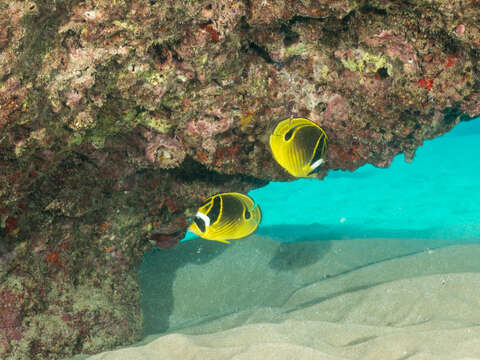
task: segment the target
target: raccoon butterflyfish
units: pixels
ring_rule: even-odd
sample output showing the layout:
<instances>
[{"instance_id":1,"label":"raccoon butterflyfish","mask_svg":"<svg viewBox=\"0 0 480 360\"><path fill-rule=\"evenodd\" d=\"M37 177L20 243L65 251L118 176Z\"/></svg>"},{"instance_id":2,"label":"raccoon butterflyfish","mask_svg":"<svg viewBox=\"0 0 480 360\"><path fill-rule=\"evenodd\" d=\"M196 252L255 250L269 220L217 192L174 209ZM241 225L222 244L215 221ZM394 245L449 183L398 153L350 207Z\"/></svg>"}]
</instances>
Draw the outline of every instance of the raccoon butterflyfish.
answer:
<instances>
[{"instance_id":1,"label":"raccoon butterflyfish","mask_svg":"<svg viewBox=\"0 0 480 360\"><path fill-rule=\"evenodd\" d=\"M292 175L296 177L311 177L315 176L324 160L327 149L327 136L321 127L309 120L304 118L289 118L279 123L270 137L270 146L274 157L277 162Z\"/></svg>"},{"instance_id":2,"label":"raccoon butterflyfish","mask_svg":"<svg viewBox=\"0 0 480 360\"><path fill-rule=\"evenodd\" d=\"M188 230L205 239L228 243L230 239L237 239L245 237L256 231L261 220L261 210L250 197L240 193L231 192L217 194L210 197L200 206L193 221Z\"/></svg>"}]
</instances>

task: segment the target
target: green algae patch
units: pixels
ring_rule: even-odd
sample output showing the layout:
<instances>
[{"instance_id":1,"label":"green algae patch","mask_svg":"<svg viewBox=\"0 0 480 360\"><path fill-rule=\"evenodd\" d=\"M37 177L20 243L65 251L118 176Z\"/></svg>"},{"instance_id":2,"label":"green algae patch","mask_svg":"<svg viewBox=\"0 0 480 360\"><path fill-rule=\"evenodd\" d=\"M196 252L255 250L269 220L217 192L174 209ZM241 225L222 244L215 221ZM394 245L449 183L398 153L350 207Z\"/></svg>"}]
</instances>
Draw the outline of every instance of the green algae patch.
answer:
<instances>
[{"instance_id":1,"label":"green algae patch","mask_svg":"<svg viewBox=\"0 0 480 360\"><path fill-rule=\"evenodd\" d=\"M147 126L148 127L153 129L160 133L164 134L168 133L171 128L172 128L172 124L169 123L167 119L164 118L157 115L156 116L152 116L145 112L143 113L142 114L142 118L141 123Z\"/></svg>"},{"instance_id":2,"label":"green algae patch","mask_svg":"<svg viewBox=\"0 0 480 360\"><path fill-rule=\"evenodd\" d=\"M123 111L123 114L117 110L109 110L104 108L102 112L98 114L98 117L93 127L84 129L76 129L69 142L70 146L76 146L88 141L98 149L103 148L107 137L123 133L130 131L140 124L152 125L150 127L167 132L169 128L167 124L160 121L155 122L155 119L146 111L141 111L137 108L128 109Z\"/></svg>"},{"instance_id":3,"label":"green algae patch","mask_svg":"<svg viewBox=\"0 0 480 360\"><path fill-rule=\"evenodd\" d=\"M135 34L136 33L138 33L138 30L135 25L132 24L124 21L115 20L114 19L113 24L121 28L129 31Z\"/></svg>"},{"instance_id":4,"label":"green algae patch","mask_svg":"<svg viewBox=\"0 0 480 360\"><path fill-rule=\"evenodd\" d=\"M143 78L150 84L155 86L166 83L170 80L172 80L172 75L174 75L174 69L170 69L169 71L161 72L153 71L148 71L139 74L139 78Z\"/></svg>"},{"instance_id":5,"label":"green algae patch","mask_svg":"<svg viewBox=\"0 0 480 360\"><path fill-rule=\"evenodd\" d=\"M303 54L311 53L311 51L307 45L303 43L298 43L286 48L285 52L285 56L287 57L294 56L299 56Z\"/></svg>"},{"instance_id":6,"label":"green algae patch","mask_svg":"<svg viewBox=\"0 0 480 360\"><path fill-rule=\"evenodd\" d=\"M386 55L383 54L377 55L362 51L363 50L358 50L351 56L344 58L340 59L344 67L353 72L370 73L376 73L380 69L384 68L391 77L392 73L392 65L389 61Z\"/></svg>"}]
</instances>

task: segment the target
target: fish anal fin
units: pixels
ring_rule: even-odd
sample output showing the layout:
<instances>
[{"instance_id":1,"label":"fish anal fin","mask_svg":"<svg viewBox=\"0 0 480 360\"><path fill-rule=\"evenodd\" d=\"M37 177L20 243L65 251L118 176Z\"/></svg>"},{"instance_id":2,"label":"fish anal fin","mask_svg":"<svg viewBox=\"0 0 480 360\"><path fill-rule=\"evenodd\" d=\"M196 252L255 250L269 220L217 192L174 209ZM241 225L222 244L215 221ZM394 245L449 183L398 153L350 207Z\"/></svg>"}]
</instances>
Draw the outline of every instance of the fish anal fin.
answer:
<instances>
[{"instance_id":1,"label":"fish anal fin","mask_svg":"<svg viewBox=\"0 0 480 360\"><path fill-rule=\"evenodd\" d=\"M230 244L230 241L222 239L216 239L213 241L222 242L220 243Z\"/></svg>"}]
</instances>

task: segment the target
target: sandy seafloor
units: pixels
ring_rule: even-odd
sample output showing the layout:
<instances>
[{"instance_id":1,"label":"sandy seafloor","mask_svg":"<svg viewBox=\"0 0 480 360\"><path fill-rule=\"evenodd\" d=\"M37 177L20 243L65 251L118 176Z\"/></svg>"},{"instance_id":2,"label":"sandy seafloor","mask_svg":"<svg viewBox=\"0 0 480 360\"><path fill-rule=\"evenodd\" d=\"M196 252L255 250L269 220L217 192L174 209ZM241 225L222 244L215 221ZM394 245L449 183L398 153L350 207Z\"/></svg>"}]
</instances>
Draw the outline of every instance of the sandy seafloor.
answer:
<instances>
[{"instance_id":1,"label":"sandy seafloor","mask_svg":"<svg viewBox=\"0 0 480 360\"><path fill-rule=\"evenodd\" d=\"M274 183L250 193L262 208L264 218L259 231L254 235L227 245L194 238L170 250L147 253L139 270L146 338L135 346L91 356L88 360L109 359L215 360L286 359L480 359L480 119L460 125L447 135L425 143L411 164L405 163L401 156L396 158L389 169L377 169L368 165L353 173L333 172L323 181L301 180L289 183Z\"/></svg>"}]
</instances>

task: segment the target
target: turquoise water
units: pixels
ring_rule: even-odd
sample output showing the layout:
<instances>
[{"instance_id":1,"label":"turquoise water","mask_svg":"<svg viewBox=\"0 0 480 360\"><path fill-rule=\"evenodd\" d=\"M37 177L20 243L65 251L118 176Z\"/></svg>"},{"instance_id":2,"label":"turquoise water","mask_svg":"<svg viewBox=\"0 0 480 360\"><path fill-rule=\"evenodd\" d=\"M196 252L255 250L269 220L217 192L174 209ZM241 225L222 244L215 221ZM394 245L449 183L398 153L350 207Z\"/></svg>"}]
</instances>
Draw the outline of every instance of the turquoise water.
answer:
<instances>
[{"instance_id":1,"label":"turquoise water","mask_svg":"<svg viewBox=\"0 0 480 360\"><path fill-rule=\"evenodd\" d=\"M324 181L313 179L303 179L290 182L275 182L249 193L262 209L263 219L257 234L271 236L284 241L306 240L308 236L317 239L340 239L381 237L467 239L479 236L480 232L480 118L467 122L461 123L450 132L439 138L427 141L418 149L413 163L406 163L402 155L398 155L388 169L380 169L368 164L353 172L331 171ZM188 234L185 240L195 238L194 234Z\"/></svg>"},{"instance_id":2,"label":"turquoise water","mask_svg":"<svg viewBox=\"0 0 480 360\"><path fill-rule=\"evenodd\" d=\"M419 149L413 163L406 163L401 155L395 158L390 168L382 169L367 165L354 172L332 171L324 181L308 179L289 182L275 182L249 193L262 208L263 220L256 234L266 236L262 238L254 236L226 245L218 242L201 240L185 241L172 249L155 251L145 254L138 271L142 309L145 321L144 335L156 336L177 331L185 333L207 333L233 328L249 322L281 322L290 312L358 291L403 279L441 274L479 272L480 194L480 162L478 147L480 143L480 118L461 124L443 137L428 141ZM299 304L289 301L305 291L306 297L299 296ZM185 240L198 238L190 233ZM315 314L330 314L331 310ZM404 306L415 308L407 302Z\"/></svg>"}]
</instances>

